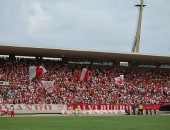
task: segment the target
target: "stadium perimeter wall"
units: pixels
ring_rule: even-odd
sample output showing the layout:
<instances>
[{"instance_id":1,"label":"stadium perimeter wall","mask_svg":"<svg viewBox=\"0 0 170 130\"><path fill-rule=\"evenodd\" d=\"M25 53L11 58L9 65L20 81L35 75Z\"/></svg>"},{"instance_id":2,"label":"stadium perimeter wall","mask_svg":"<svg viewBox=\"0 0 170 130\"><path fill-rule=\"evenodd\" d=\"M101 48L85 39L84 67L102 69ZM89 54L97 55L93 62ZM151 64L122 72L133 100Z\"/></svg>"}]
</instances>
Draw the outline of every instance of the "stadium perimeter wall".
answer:
<instances>
[{"instance_id":1,"label":"stadium perimeter wall","mask_svg":"<svg viewBox=\"0 0 170 130\"><path fill-rule=\"evenodd\" d=\"M18 114L59 114L70 115L74 113L75 108L79 108L80 112L80 114L85 115L94 115L111 114L125 114L125 109L130 109L128 110L132 111L133 107L132 105L122 104L115 105L113 104L91 105L83 104L66 105L60 104L35 104L31 105L25 104L14 104L15 113ZM12 105L13 104L0 104L0 108L1 112L6 111L10 112ZM147 109L152 109L159 110L159 109L161 105L144 105L144 110Z\"/></svg>"}]
</instances>

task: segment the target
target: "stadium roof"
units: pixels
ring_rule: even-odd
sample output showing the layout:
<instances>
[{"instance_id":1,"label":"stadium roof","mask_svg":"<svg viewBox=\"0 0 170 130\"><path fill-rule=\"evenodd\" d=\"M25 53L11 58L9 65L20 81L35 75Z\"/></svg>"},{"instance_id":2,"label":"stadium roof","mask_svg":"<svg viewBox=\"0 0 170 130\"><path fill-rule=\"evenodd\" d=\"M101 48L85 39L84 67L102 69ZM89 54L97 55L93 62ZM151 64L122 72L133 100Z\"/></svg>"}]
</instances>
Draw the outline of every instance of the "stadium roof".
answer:
<instances>
[{"instance_id":1,"label":"stadium roof","mask_svg":"<svg viewBox=\"0 0 170 130\"><path fill-rule=\"evenodd\" d=\"M105 59L109 60L126 61L124 62L129 61L145 62L164 63L170 63L170 56L160 55L144 54L136 53L110 52L99 51L85 50L64 49L58 48L51 48L35 47L17 46L12 46L0 45L0 55L9 55L13 54L17 56L32 56L51 57L55 58L70 57L79 58L98 59Z\"/></svg>"}]
</instances>

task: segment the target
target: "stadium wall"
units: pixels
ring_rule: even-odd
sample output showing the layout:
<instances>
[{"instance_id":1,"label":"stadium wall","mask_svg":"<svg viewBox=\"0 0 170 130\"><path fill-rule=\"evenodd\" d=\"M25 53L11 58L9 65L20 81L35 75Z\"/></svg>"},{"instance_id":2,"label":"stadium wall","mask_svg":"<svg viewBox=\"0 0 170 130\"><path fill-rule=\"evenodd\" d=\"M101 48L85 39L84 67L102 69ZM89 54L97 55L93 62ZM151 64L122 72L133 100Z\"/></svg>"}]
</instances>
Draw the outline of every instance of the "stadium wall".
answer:
<instances>
[{"instance_id":1,"label":"stadium wall","mask_svg":"<svg viewBox=\"0 0 170 130\"><path fill-rule=\"evenodd\" d=\"M18 114L62 114L69 115L74 114L74 110L77 108L79 108L80 112L80 114L85 115L94 115L111 114L125 114L125 109L129 109L131 112L133 108L133 105L121 104L116 105L112 104L91 105L83 104L66 105L60 104L34 104L30 105L26 104L14 104L15 113ZM12 107L12 104L0 104L0 108L1 112L8 111L9 113ZM159 110L159 109L161 105L156 105L156 104L154 105L144 105L144 110L147 109L152 109Z\"/></svg>"}]
</instances>

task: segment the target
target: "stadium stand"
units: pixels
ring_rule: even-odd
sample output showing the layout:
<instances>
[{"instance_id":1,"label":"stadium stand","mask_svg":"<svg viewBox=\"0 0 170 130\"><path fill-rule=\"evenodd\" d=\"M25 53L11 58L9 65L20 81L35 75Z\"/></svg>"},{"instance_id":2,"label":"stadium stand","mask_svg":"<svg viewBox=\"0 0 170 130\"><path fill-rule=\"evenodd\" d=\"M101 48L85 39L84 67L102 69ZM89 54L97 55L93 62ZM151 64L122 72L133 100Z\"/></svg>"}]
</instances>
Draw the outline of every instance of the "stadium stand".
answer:
<instances>
[{"instance_id":1,"label":"stadium stand","mask_svg":"<svg viewBox=\"0 0 170 130\"><path fill-rule=\"evenodd\" d=\"M41 60L18 58L15 60L11 60L7 58L0 58L0 68L1 80L9 81L9 85L0 85L0 103L5 104L43 104L41 103L50 104L68 104L66 105L75 104L133 104L136 102L141 102L141 101L145 104L168 104L170 100L169 95L170 97L170 74L168 71L160 69L159 70L155 69L126 68L104 67L87 66L81 65L69 64L61 61L45 60ZM33 65L38 66L42 65L46 68L47 72L38 78L34 78L31 82L29 79L29 66ZM89 76L87 81L81 81L79 80L81 73L82 67L87 67L89 72ZM42 85L41 81L55 81L53 86L52 91L48 92ZM119 75L124 75L124 85L115 83L115 77L121 76ZM1 77L4 75L5 79Z\"/></svg>"}]
</instances>

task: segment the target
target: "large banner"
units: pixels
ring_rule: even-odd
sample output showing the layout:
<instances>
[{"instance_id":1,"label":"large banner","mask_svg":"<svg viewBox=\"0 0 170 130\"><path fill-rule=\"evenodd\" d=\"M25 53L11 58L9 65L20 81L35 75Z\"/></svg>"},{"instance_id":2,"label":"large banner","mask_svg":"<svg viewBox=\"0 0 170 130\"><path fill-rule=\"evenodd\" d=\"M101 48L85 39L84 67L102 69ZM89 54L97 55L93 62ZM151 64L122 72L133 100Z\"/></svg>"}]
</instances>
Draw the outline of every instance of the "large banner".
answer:
<instances>
[{"instance_id":1,"label":"large banner","mask_svg":"<svg viewBox=\"0 0 170 130\"><path fill-rule=\"evenodd\" d=\"M25 104L14 104L13 107L14 105L14 109L15 113L21 114L22 113L26 113L24 114L29 113L63 113L61 112L67 110L67 109L66 105L58 104L35 104L31 105ZM12 106L12 104L0 104L0 110L5 110L10 111Z\"/></svg>"},{"instance_id":2,"label":"large banner","mask_svg":"<svg viewBox=\"0 0 170 130\"><path fill-rule=\"evenodd\" d=\"M133 105L123 104L105 104L97 105L79 104L70 105L56 104L35 104L31 105L27 104L14 104L15 113L17 114L42 113L48 113L50 114L55 113L59 113L63 114L68 115L74 114L74 110L77 108L79 108L80 112L80 114L85 115L93 115L110 114L125 114L125 109L129 109L131 112L133 108ZM148 109L155 110L159 110L159 109L161 105L155 104L146 104L148 105L144 105L144 110ZM12 104L0 104L0 110L3 111L10 111L12 106Z\"/></svg>"},{"instance_id":3,"label":"large banner","mask_svg":"<svg viewBox=\"0 0 170 130\"><path fill-rule=\"evenodd\" d=\"M66 111L62 114L73 114L75 109L78 108L80 110L80 114L85 115L102 115L113 114L111 115L117 114L115 115L120 114L125 114L125 109L130 109L131 111L132 107L131 105L123 104L116 105L112 104L102 104L98 105L90 104L91 105L87 104L75 104L73 105L67 105L67 111Z\"/></svg>"},{"instance_id":4,"label":"large banner","mask_svg":"<svg viewBox=\"0 0 170 130\"><path fill-rule=\"evenodd\" d=\"M104 104L96 105L80 104L75 104L73 105L68 105L67 108L69 110L74 110L75 108L79 108L79 110L123 110L128 109L132 110L133 109L133 105L132 104L128 105L130 104ZM144 110L148 109L152 109L159 110L159 109L161 105L159 104L144 104L143 107L144 105Z\"/></svg>"},{"instance_id":5,"label":"large banner","mask_svg":"<svg viewBox=\"0 0 170 130\"><path fill-rule=\"evenodd\" d=\"M79 108L79 110L125 110L127 108L128 110L128 107L131 111L132 107L131 105L123 104L113 105L115 104L105 104L95 105L81 104L75 104L73 105L68 105L67 108L69 110L74 110L75 108Z\"/></svg>"}]
</instances>

